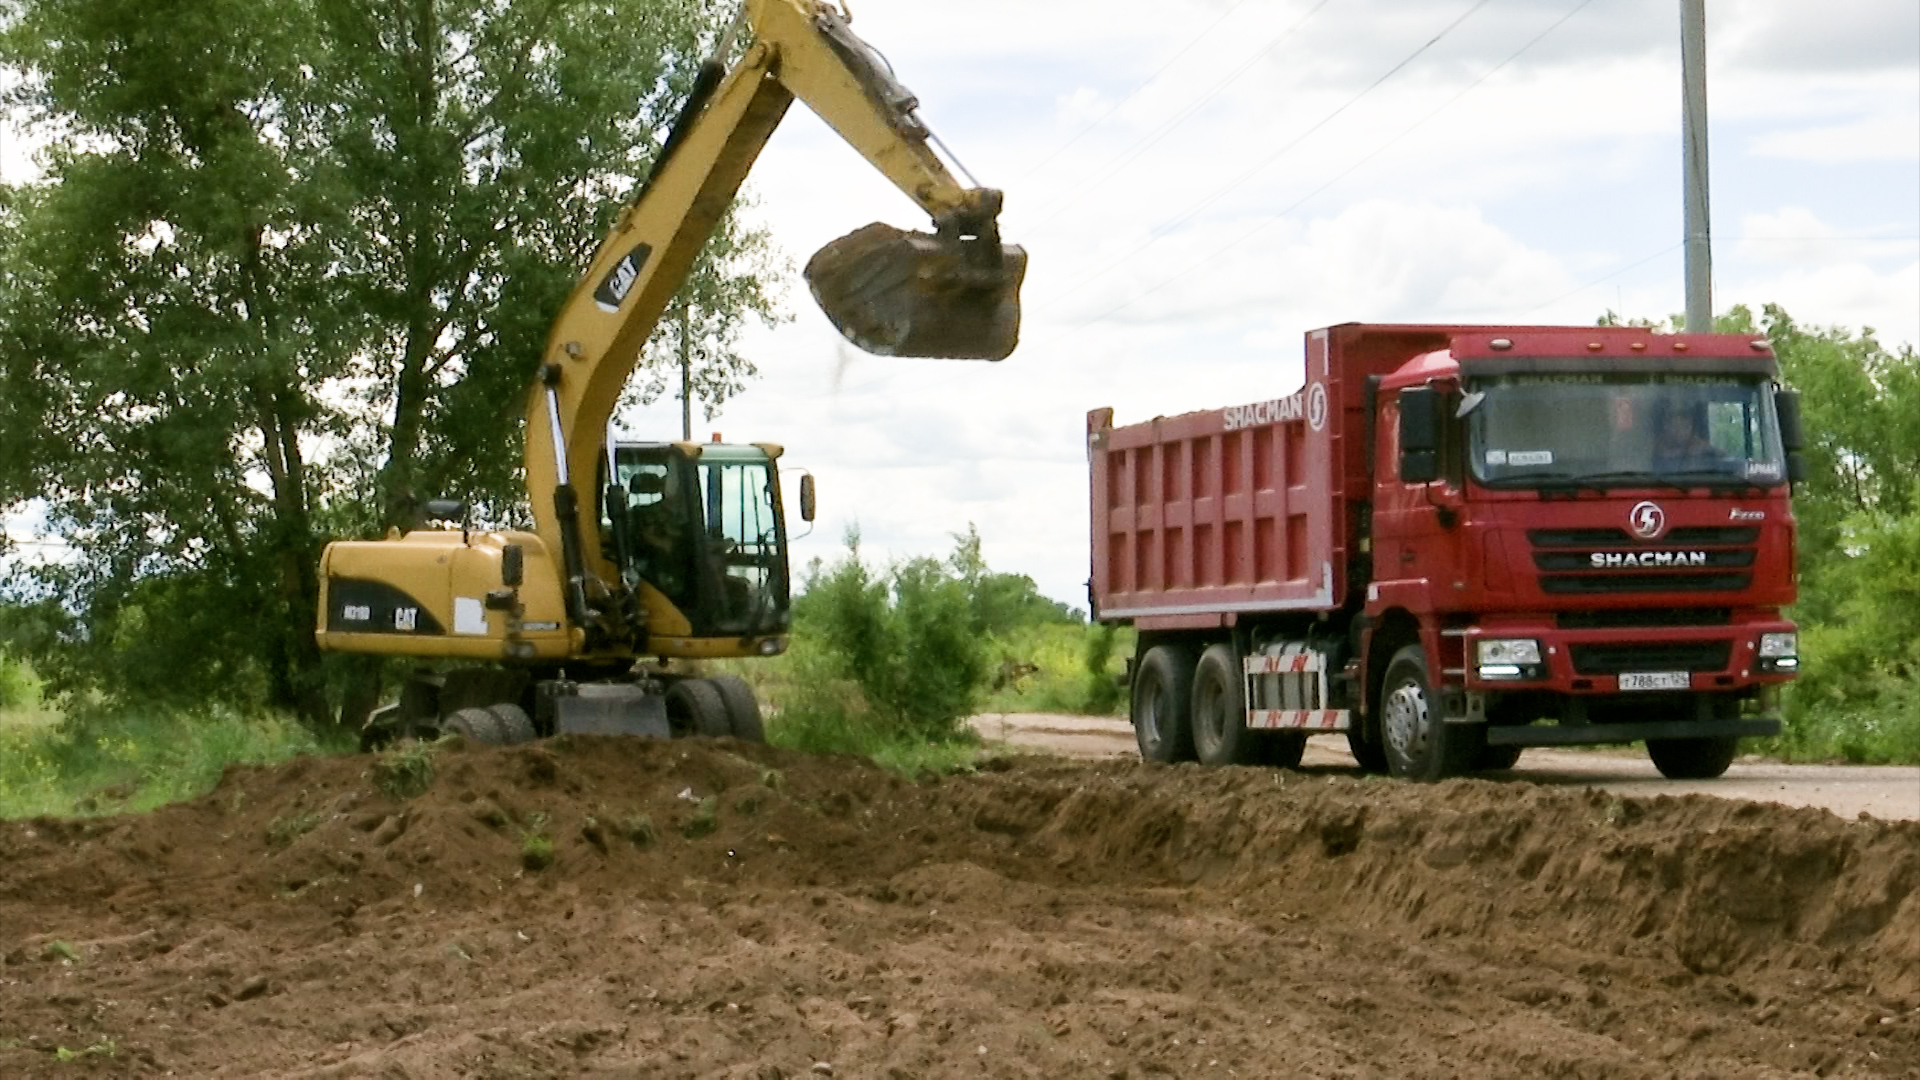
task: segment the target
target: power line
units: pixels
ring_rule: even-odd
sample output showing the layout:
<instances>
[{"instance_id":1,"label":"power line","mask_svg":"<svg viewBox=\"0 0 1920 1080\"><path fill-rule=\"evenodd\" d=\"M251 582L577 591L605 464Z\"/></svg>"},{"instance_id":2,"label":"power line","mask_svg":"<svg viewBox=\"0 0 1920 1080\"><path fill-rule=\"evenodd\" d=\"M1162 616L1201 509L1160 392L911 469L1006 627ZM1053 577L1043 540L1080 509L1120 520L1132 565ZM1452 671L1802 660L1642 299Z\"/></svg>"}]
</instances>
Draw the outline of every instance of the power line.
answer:
<instances>
[{"instance_id":1,"label":"power line","mask_svg":"<svg viewBox=\"0 0 1920 1080\"><path fill-rule=\"evenodd\" d=\"M1041 209L1038 221L1024 229L1028 236L1043 229L1059 216L1060 211L1076 202L1091 188L1117 173L1118 169L1134 160L1146 149L1163 137L1252 67L1332 0L1320 0L1311 9L1264 45L1250 58L1173 117L1123 151L1121 155L1100 168L1091 181Z\"/></svg>"},{"instance_id":2,"label":"power line","mask_svg":"<svg viewBox=\"0 0 1920 1080\"><path fill-rule=\"evenodd\" d=\"M1190 40L1147 78L1132 88L1130 92L1098 117L1083 127L1075 134L1021 174L1018 180L1023 181L1037 173L1090 132L1131 102L1148 86L1157 80L1248 0L1236 0L1222 14Z\"/></svg>"},{"instance_id":3,"label":"power line","mask_svg":"<svg viewBox=\"0 0 1920 1080\"><path fill-rule=\"evenodd\" d=\"M1300 144L1403 69L1492 0L1479 0L1417 49L1360 91L1281 147L1178 217L1155 228L1148 238L1117 258L1105 260L1103 267L1071 286L1057 300L1070 296L1113 272L1120 265L1158 242L1180 226L1188 222L1214 203ZM1282 217L1313 197L1410 132L1410 127L1363 159L1278 215ZM1544 32L1450 100L1415 123L1416 127L1464 95L1544 36ZM1216 255L1244 241L1250 232L1221 247ZM1169 279L1147 291L1153 292L1176 279ZM1253 231L1262 230L1277 218L1271 218ZM1074 328L1080 328L1107 316L1103 315ZM1575 11L1592 0L1581 0Z\"/></svg>"},{"instance_id":4,"label":"power line","mask_svg":"<svg viewBox=\"0 0 1920 1080\"><path fill-rule=\"evenodd\" d=\"M1684 240L1668 246L1652 254L1577 287L1520 313L1521 317L1557 304L1578 294L1671 253L1684 245Z\"/></svg>"}]
</instances>

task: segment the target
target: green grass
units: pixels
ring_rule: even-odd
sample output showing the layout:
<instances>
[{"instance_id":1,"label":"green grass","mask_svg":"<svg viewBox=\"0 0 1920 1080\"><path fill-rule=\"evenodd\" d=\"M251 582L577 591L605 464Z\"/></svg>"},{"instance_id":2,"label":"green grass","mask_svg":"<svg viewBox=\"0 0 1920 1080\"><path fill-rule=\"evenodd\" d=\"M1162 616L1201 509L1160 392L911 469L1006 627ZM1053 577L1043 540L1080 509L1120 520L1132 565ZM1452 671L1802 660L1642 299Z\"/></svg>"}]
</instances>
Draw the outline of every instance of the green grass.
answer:
<instances>
[{"instance_id":1,"label":"green grass","mask_svg":"<svg viewBox=\"0 0 1920 1080\"><path fill-rule=\"evenodd\" d=\"M83 716L43 715L45 709L0 712L0 818L85 815L143 811L202 795L213 787L229 764L275 764L297 756L347 752L352 746L323 744L297 722L281 716L246 716L219 707L192 714L135 711L104 712L92 707Z\"/></svg>"},{"instance_id":2,"label":"green grass","mask_svg":"<svg viewBox=\"0 0 1920 1080\"><path fill-rule=\"evenodd\" d=\"M816 705L788 708L767 721L768 741L775 746L808 753L849 755L867 758L889 771L911 779L973 770L987 748L968 730L949 740L929 741L884 728L865 716L848 710Z\"/></svg>"}]
</instances>

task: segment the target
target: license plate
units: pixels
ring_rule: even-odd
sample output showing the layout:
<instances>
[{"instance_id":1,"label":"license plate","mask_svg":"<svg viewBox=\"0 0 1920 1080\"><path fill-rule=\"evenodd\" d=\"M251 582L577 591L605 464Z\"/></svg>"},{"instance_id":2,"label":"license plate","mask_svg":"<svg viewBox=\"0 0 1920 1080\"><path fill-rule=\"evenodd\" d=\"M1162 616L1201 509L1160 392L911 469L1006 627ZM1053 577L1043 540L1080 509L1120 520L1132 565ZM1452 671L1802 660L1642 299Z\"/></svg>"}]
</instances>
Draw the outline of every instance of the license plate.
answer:
<instances>
[{"instance_id":1,"label":"license plate","mask_svg":"<svg viewBox=\"0 0 1920 1080\"><path fill-rule=\"evenodd\" d=\"M1624 673L1618 676L1618 686L1621 691L1677 690L1690 689L1690 675L1685 672L1658 672L1656 673Z\"/></svg>"}]
</instances>

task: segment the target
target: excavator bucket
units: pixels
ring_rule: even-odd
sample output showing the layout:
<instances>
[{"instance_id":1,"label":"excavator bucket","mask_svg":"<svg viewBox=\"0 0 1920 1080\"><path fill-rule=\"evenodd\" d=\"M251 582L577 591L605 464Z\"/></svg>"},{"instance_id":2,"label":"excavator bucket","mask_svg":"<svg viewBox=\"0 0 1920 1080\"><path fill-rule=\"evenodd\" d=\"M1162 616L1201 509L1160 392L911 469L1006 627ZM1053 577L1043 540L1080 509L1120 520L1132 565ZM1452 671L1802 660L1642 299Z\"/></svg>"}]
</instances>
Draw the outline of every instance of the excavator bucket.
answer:
<instances>
[{"instance_id":1,"label":"excavator bucket","mask_svg":"<svg viewBox=\"0 0 1920 1080\"><path fill-rule=\"evenodd\" d=\"M1020 318L1019 293L1028 259L1022 247L998 245L997 239L962 239L905 231L875 222L822 247L807 264L804 272L813 296L833 324L850 341L867 352L885 356L1001 360L1017 345Z\"/></svg>"}]
</instances>

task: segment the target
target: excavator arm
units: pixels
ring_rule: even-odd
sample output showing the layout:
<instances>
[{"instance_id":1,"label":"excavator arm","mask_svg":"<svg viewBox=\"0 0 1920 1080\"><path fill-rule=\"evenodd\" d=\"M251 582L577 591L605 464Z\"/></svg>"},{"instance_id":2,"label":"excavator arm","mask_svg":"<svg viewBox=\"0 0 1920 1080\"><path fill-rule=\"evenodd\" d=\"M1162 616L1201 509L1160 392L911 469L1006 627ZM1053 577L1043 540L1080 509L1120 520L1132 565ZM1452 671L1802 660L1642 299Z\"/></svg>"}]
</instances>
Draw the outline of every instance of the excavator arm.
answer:
<instances>
[{"instance_id":1,"label":"excavator arm","mask_svg":"<svg viewBox=\"0 0 1920 1080\"><path fill-rule=\"evenodd\" d=\"M745 0L711 60L707 61L648 178L599 247L593 262L555 320L527 406L526 476L538 533L547 551L558 555L568 618L589 639L622 636L617 606L608 599L620 577L601 549L591 502L578 497L575 478L593 484L609 420L655 326L793 98L798 98L925 211L936 225L930 236L872 224L823 248L806 267L810 290L836 327L857 346L885 355L1002 359L1016 343L1025 252L1001 245L997 228L1000 192L960 185L928 145L930 134L915 115L916 101L831 5L810 0ZM724 63L744 35L747 47L729 70Z\"/></svg>"}]
</instances>

